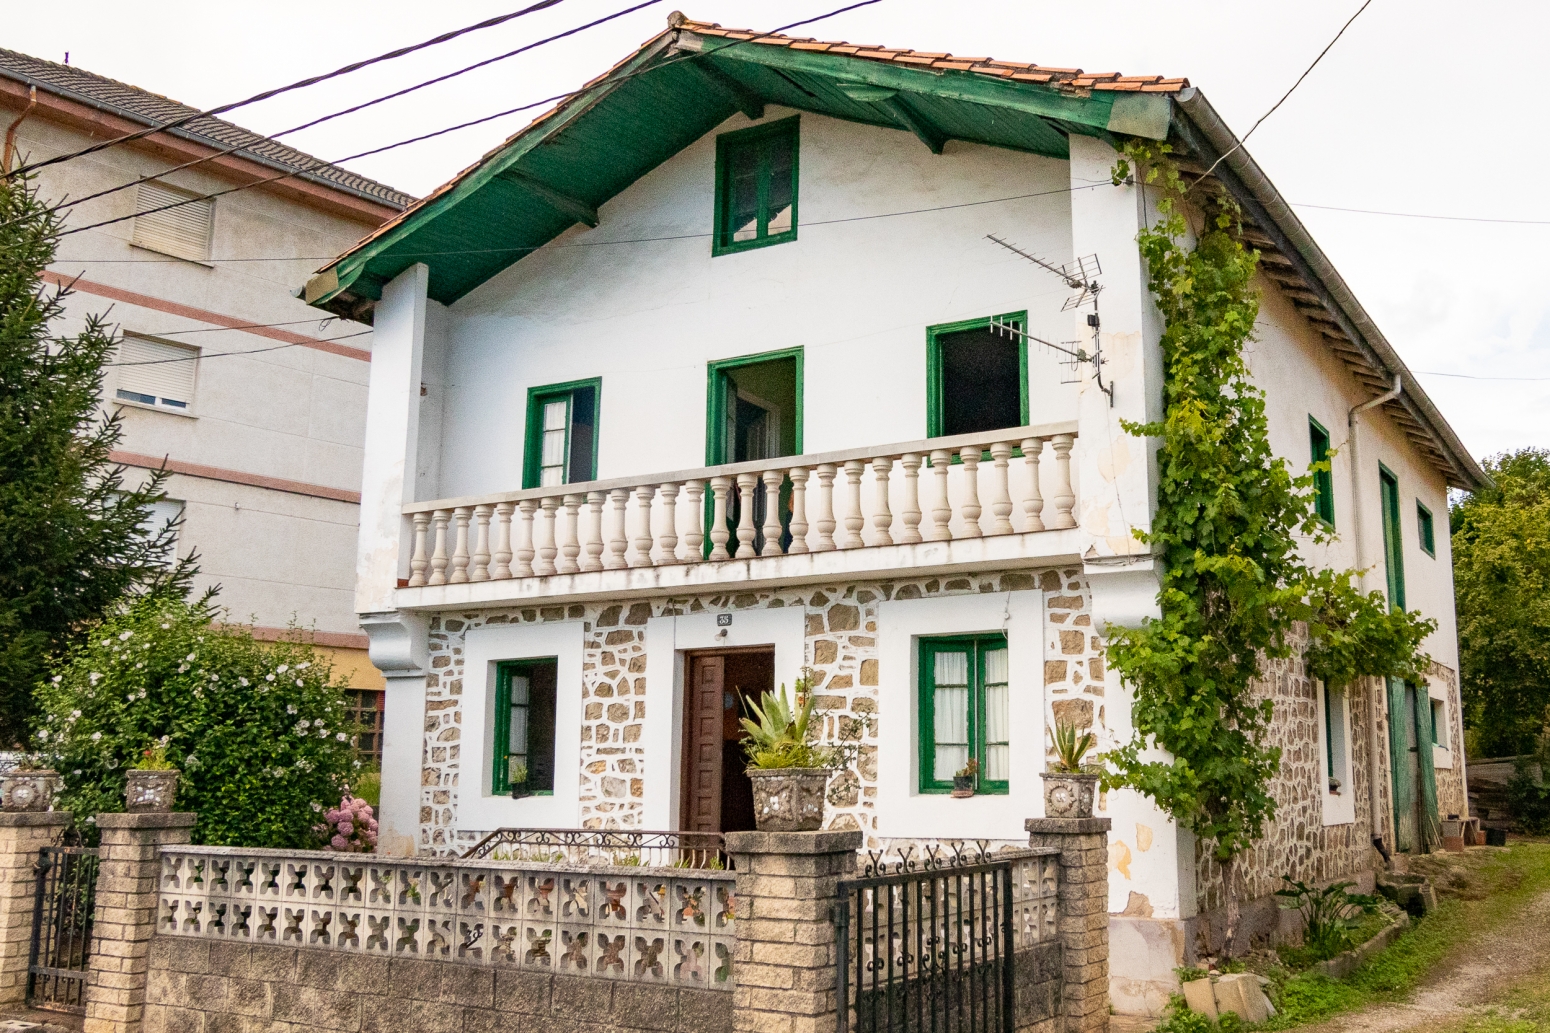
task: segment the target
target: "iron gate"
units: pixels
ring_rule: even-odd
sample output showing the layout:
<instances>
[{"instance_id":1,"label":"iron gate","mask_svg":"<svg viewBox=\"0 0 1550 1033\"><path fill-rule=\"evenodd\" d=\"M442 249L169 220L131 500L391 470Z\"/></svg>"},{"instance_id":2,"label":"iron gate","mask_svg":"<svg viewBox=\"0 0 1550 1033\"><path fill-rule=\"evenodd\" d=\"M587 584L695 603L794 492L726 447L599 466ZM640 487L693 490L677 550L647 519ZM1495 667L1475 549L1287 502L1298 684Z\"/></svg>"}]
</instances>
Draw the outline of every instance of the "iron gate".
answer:
<instances>
[{"instance_id":1,"label":"iron gate","mask_svg":"<svg viewBox=\"0 0 1550 1033\"><path fill-rule=\"evenodd\" d=\"M1013 1033L1014 860L989 858L982 850L976 853L930 851L920 860L909 857L891 866L874 857L861 878L840 882L837 921L838 1033Z\"/></svg>"},{"instance_id":2,"label":"iron gate","mask_svg":"<svg viewBox=\"0 0 1550 1033\"><path fill-rule=\"evenodd\" d=\"M26 999L27 1007L83 1013L91 943L96 883L99 867L98 849L77 846L43 846L36 870L36 891L30 950Z\"/></svg>"}]
</instances>

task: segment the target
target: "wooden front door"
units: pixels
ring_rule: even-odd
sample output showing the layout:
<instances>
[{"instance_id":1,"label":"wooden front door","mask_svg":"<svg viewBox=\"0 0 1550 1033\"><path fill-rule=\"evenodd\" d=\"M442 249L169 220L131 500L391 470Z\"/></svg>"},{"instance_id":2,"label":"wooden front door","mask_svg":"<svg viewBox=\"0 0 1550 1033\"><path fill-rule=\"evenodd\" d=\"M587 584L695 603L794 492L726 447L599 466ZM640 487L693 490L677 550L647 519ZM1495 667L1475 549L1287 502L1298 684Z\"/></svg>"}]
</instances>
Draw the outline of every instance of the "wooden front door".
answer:
<instances>
[{"instance_id":1,"label":"wooden front door","mask_svg":"<svg viewBox=\"0 0 1550 1033\"><path fill-rule=\"evenodd\" d=\"M752 786L746 774L739 719L744 713L743 698L754 697L773 687L774 654L772 649L760 648L714 653L694 654L689 657L683 721L683 769L680 828L690 832L719 832L753 829Z\"/></svg>"},{"instance_id":2,"label":"wooden front door","mask_svg":"<svg viewBox=\"0 0 1550 1033\"><path fill-rule=\"evenodd\" d=\"M1391 764L1397 849L1402 852L1430 852L1440 841L1435 785L1435 772L1431 755L1432 736L1429 697L1425 690L1395 679L1389 679L1389 695Z\"/></svg>"}]
</instances>

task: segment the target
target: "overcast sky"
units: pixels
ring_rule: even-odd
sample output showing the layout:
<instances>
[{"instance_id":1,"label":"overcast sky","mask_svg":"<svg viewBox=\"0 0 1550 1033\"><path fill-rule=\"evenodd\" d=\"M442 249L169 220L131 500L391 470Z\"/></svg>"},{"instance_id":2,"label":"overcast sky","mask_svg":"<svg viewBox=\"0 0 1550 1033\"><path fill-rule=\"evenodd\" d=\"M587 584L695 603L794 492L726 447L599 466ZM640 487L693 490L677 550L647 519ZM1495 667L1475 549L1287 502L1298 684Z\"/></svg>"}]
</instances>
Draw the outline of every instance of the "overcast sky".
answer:
<instances>
[{"instance_id":1,"label":"overcast sky","mask_svg":"<svg viewBox=\"0 0 1550 1033\"><path fill-rule=\"evenodd\" d=\"M1255 133L1248 148L1290 201L1412 370L1461 376L1422 375L1421 382L1476 456L1550 442L1550 201L1541 187L1550 149L1543 104L1543 45L1550 36L1550 3L1479 0L1466 6L1434 0L1375 0L1286 104ZM991 2L987 0L885 0L793 31L797 34L1084 69L1187 76L1241 135L1279 98L1358 6L1361 0L1246 3L1241 0L1115 0ZM517 8L520 0L463 0L443 4L381 0L368 5L269 0L74 1L66 11L43 3L10 6L0 27L0 46L70 63L204 108L227 102ZM401 99L284 139L320 157L335 159L577 88L661 29L676 0L666 0L603 25ZM628 7L632 0L565 0L560 6L428 51L225 116L262 133L277 133L317 116L511 50ZM394 186L423 195L527 122L525 112L345 165ZM846 0L699 0L684 13L730 26L770 29L840 7ZM1323 211L1310 205L1480 219L1543 220L1542 226Z\"/></svg>"}]
</instances>

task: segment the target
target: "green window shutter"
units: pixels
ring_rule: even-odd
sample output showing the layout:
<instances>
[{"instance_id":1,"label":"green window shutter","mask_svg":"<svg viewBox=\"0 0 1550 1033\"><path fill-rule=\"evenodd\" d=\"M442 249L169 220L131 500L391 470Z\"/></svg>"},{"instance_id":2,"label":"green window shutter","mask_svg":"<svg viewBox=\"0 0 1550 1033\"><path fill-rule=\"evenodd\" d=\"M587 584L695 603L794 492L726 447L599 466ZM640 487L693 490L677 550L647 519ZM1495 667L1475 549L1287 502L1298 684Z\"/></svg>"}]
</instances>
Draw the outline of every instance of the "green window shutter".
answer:
<instances>
[{"instance_id":1,"label":"green window shutter","mask_svg":"<svg viewBox=\"0 0 1550 1033\"><path fill-rule=\"evenodd\" d=\"M552 795L555 773L555 740L558 661L554 658L504 662L497 665L494 721L492 738L491 795L507 795L515 783L522 783L532 795Z\"/></svg>"},{"instance_id":2,"label":"green window shutter","mask_svg":"<svg viewBox=\"0 0 1550 1033\"><path fill-rule=\"evenodd\" d=\"M1326 772L1328 780L1336 777L1334 750L1334 739L1333 730L1334 726L1332 693L1330 687L1326 684L1324 688L1324 718L1326 737Z\"/></svg>"},{"instance_id":3,"label":"green window shutter","mask_svg":"<svg viewBox=\"0 0 1550 1033\"><path fill-rule=\"evenodd\" d=\"M1418 535L1421 548L1428 556L1435 558L1435 532L1433 516L1430 510L1417 500L1417 509Z\"/></svg>"},{"instance_id":4,"label":"green window shutter","mask_svg":"<svg viewBox=\"0 0 1550 1033\"><path fill-rule=\"evenodd\" d=\"M799 149L799 116L717 137L713 255L726 254L796 240L798 223Z\"/></svg>"},{"instance_id":5,"label":"green window shutter","mask_svg":"<svg viewBox=\"0 0 1550 1033\"><path fill-rule=\"evenodd\" d=\"M596 479L601 378L575 381L532 388L528 392L524 442L523 488L532 488L584 482Z\"/></svg>"},{"instance_id":6,"label":"green window shutter","mask_svg":"<svg viewBox=\"0 0 1550 1033\"><path fill-rule=\"evenodd\" d=\"M1335 523L1332 470L1325 468L1313 472L1315 512L1318 518L1332 528ZM1330 436L1326 429L1310 416L1309 421L1311 464L1329 464Z\"/></svg>"},{"instance_id":7,"label":"green window shutter","mask_svg":"<svg viewBox=\"0 0 1550 1033\"><path fill-rule=\"evenodd\" d=\"M1396 476L1380 463L1380 494L1388 596L1391 607L1402 609L1406 608L1403 560L1403 538L1401 532L1399 490Z\"/></svg>"},{"instance_id":8,"label":"green window shutter","mask_svg":"<svg viewBox=\"0 0 1550 1033\"><path fill-rule=\"evenodd\" d=\"M982 793L1003 794L1009 792L1010 738L1010 699L1008 649L1004 635L920 639L919 654L919 792L924 793L950 793L954 774L973 759L978 761L977 790Z\"/></svg>"}]
</instances>

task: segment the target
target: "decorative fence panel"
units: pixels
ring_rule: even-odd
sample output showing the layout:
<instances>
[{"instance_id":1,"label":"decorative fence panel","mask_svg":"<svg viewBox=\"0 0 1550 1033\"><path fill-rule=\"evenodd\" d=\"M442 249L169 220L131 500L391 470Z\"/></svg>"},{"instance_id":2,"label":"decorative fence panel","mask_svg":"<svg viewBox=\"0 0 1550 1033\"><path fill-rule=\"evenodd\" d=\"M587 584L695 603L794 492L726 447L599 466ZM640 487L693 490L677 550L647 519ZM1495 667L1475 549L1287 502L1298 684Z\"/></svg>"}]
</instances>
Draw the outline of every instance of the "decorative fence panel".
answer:
<instances>
[{"instance_id":1,"label":"decorative fence panel","mask_svg":"<svg viewBox=\"0 0 1550 1033\"><path fill-rule=\"evenodd\" d=\"M382 860L363 855L205 847L164 847L157 930L162 935L348 951L386 957L412 957L704 989L731 990L735 881L730 871L615 865L585 867L517 861Z\"/></svg>"},{"instance_id":2,"label":"decorative fence panel","mask_svg":"<svg viewBox=\"0 0 1550 1033\"><path fill-rule=\"evenodd\" d=\"M501 828L488 834L461 856L463 860L490 860L590 866L599 865L664 867L721 870L727 865L723 835L719 833L672 831Z\"/></svg>"},{"instance_id":3,"label":"decorative fence panel","mask_svg":"<svg viewBox=\"0 0 1550 1033\"><path fill-rule=\"evenodd\" d=\"M1012 1033L1015 1026L1014 956L1057 938L1058 851L1023 849L989 853L982 847L967 852L959 845L908 850L892 859L872 853L861 877L841 882L836 917L839 1033Z\"/></svg>"},{"instance_id":4,"label":"decorative fence panel","mask_svg":"<svg viewBox=\"0 0 1550 1033\"><path fill-rule=\"evenodd\" d=\"M51 846L41 848L37 869L33 920L29 957L26 1002L29 1007L83 1014L92 935L96 883L99 870L98 849L83 847Z\"/></svg>"}]
</instances>

